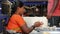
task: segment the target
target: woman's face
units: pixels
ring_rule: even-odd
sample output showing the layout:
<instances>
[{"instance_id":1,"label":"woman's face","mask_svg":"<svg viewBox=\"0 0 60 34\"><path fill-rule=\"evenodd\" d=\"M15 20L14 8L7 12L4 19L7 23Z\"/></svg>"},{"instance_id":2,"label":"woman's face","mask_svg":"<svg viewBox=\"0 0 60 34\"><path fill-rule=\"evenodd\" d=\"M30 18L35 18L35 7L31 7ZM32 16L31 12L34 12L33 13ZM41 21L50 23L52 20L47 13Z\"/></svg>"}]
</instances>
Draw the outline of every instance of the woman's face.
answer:
<instances>
[{"instance_id":1,"label":"woman's face","mask_svg":"<svg viewBox=\"0 0 60 34\"><path fill-rule=\"evenodd\" d=\"M19 11L18 10L19 14L23 14L25 11L24 5L23 7L20 8L20 6L18 9Z\"/></svg>"}]
</instances>

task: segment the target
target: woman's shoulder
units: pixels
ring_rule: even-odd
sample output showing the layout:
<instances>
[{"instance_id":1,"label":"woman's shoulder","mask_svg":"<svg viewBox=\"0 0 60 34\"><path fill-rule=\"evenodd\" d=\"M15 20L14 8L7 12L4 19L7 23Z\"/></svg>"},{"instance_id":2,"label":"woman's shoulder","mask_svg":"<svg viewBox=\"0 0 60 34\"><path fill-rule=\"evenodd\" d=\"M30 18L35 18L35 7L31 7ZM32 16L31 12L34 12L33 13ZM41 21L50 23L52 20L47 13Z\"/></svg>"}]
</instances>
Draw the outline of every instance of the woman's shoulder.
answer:
<instances>
[{"instance_id":1,"label":"woman's shoulder","mask_svg":"<svg viewBox=\"0 0 60 34\"><path fill-rule=\"evenodd\" d=\"M19 15L14 14L10 17L14 19L19 18L23 18Z\"/></svg>"}]
</instances>

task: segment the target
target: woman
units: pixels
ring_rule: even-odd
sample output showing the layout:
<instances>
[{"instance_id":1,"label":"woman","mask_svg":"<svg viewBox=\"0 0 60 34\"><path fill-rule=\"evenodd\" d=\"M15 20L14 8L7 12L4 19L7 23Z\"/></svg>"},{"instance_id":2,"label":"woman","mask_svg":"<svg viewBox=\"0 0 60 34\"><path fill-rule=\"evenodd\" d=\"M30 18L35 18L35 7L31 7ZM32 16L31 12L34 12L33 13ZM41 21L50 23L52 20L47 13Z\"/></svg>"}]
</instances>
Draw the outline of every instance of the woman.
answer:
<instances>
[{"instance_id":1,"label":"woman","mask_svg":"<svg viewBox=\"0 0 60 34\"><path fill-rule=\"evenodd\" d=\"M42 24L41 22L35 22L35 24L30 27L29 29L25 21L24 21L24 19L22 18L22 15L24 13L25 10L24 8L24 4L20 1L19 4L17 5L15 12L13 14L10 18L7 26L6 26L6 28L8 32L11 32L11 33L14 32L15 34L20 33L20 34L29 34L32 30L35 29L35 27L38 27L41 26ZM11 31L12 31L12 32Z\"/></svg>"}]
</instances>

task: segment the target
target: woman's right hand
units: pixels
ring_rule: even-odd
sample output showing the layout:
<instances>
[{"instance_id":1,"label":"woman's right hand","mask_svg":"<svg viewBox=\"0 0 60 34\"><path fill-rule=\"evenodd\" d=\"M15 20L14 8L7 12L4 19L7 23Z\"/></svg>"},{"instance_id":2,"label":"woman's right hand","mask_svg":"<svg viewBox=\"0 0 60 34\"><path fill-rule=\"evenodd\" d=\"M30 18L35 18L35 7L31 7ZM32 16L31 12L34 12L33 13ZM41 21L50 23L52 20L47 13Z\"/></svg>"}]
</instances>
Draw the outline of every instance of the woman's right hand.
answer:
<instances>
[{"instance_id":1,"label":"woman's right hand","mask_svg":"<svg viewBox=\"0 0 60 34\"><path fill-rule=\"evenodd\" d=\"M40 26L44 24L41 22L35 22L34 25L35 27L39 27Z\"/></svg>"},{"instance_id":2,"label":"woman's right hand","mask_svg":"<svg viewBox=\"0 0 60 34\"><path fill-rule=\"evenodd\" d=\"M47 19L50 19L52 17L52 13L48 14L47 15Z\"/></svg>"}]
</instances>

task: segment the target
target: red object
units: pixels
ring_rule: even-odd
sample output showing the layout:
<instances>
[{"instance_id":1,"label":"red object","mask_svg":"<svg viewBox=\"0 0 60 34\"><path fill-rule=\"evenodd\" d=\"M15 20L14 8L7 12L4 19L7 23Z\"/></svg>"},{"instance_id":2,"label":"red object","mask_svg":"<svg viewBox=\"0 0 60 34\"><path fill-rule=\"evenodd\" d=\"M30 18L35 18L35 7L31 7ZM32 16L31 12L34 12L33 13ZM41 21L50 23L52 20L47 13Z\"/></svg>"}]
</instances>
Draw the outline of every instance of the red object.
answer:
<instances>
[{"instance_id":1,"label":"red object","mask_svg":"<svg viewBox=\"0 0 60 34\"><path fill-rule=\"evenodd\" d=\"M59 1L59 2L52 16L60 16L60 0ZM50 11L53 6L54 2L54 0L48 0L48 15Z\"/></svg>"}]
</instances>

